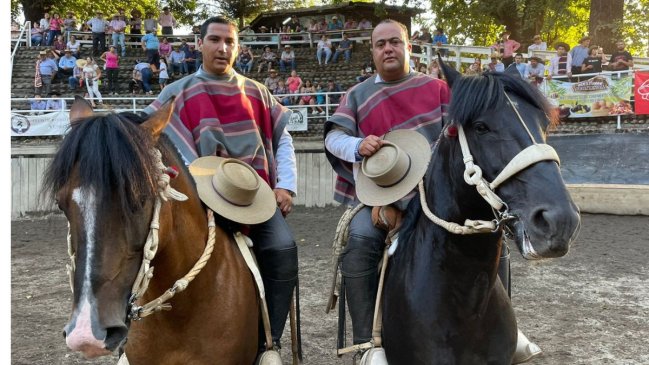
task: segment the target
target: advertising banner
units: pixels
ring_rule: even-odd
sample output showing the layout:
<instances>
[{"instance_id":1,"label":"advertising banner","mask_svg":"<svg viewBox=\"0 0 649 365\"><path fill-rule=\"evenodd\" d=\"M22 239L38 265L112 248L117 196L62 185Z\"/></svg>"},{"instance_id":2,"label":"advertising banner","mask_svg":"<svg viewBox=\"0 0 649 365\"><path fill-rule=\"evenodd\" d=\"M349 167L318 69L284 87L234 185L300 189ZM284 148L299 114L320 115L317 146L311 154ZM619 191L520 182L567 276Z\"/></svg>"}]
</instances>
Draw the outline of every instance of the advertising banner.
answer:
<instances>
[{"instance_id":1,"label":"advertising banner","mask_svg":"<svg viewBox=\"0 0 649 365\"><path fill-rule=\"evenodd\" d=\"M62 135L66 134L69 127L69 113L66 111L57 111L36 115L29 115L14 113L11 114L11 136L41 136Z\"/></svg>"},{"instance_id":2,"label":"advertising banner","mask_svg":"<svg viewBox=\"0 0 649 365\"><path fill-rule=\"evenodd\" d=\"M291 108L292 114L286 127L288 131L308 131L307 108Z\"/></svg>"},{"instance_id":3,"label":"advertising banner","mask_svg":"<svg viewBox=\"0 0 649 365\"><path fill-rule=\"evenodd\" d=\"M631 75L599 75L580 82L569 82L557 80L544 80L540 87L550 102L555 106L560 108L560 117L565 118L596 117L627 114L633 113L630 102L632 91L633 79Z\"/></svg>"},{"instance_id":4,"label":"advertising banner","mask_svg":"<svg viewBox=\"0 0 649 365\"><path fill-rule=\"evenodd\" d=\"M649 72L645 72L635 71L635 114L649 114Z\"/></svg>"}]
</instances>

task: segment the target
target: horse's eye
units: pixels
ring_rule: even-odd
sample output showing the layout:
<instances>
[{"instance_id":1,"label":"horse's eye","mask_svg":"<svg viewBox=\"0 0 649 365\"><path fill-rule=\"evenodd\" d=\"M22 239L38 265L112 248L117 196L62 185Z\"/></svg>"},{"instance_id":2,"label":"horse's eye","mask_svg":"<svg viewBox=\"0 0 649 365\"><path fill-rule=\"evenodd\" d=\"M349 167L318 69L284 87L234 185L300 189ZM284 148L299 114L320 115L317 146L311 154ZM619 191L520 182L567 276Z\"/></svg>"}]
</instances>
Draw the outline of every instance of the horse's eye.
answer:
<instances>
[{"instance_id":1,"label":"horse's eye","mask_svg":"<svg viewBox=\"0 0 649 365\"><path fill-rule=\"evenodd\" d=\"M485 134L489 132L490 130L488 126L485 123L479 122L473 124L473 129L479 134Z\"/></svg>"}]
</instances>

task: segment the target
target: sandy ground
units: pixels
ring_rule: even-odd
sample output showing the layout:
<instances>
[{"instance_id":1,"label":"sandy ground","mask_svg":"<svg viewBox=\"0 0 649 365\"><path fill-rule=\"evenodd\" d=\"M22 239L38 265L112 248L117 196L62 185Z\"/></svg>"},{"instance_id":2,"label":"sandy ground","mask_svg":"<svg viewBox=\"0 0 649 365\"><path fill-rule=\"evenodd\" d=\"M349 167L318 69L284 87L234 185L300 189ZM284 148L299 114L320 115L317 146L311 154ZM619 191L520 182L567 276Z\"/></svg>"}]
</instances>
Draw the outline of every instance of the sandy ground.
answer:
<instances>
[{"instance_id":1,"label":"sandy ground","mask_svg":"<svg viewBox=\"0 0 649 365\"><path fill-rule=\"evenodd\" d=\"M568 255L564 258L539 262L527 262L513 251L513 303L521 329L544 350L544 354L531 364L615 364L632 365L649 364L649 265L649 239L645 230L649 225L649 217L630 216L584 215L581 233ZM65 239L66 223L62 215L52 217L12 222L11 263L12 306L11 351L12 364L50 365L55 364L116 364L116 357L87 361L67 350L61 331L71 311L71 295L65 271L67 260ZM302 314L302 332L305 364L325 365L352 364L351 357L337 358L334 354L336 343L336 313L325 314L331 267L331 241L342 208L307 209L298 207L289 218L299 247Z\"/></svg>"}]
</instances>

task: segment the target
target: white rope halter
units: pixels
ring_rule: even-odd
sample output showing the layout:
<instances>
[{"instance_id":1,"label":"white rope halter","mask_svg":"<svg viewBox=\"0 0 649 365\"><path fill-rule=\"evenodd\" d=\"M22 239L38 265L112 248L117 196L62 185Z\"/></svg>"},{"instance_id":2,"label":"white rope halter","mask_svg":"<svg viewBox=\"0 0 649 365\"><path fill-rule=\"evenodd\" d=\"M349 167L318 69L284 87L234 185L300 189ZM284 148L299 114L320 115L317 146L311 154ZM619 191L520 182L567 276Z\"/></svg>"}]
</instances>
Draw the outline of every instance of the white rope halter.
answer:
<instances>
[{"instance_id":1,"label":"white rope halter","mask_svg":"<svg viewBox=\"0 0 649 365\"><path fill-rule=\"evenodd\" d=\"M503 169L491 183L482 177L482 169L475 164L468 145L462 125L457 125L459 141L465 166L464 179L467 184L474 186L483 199L493 208L496 219L490 221L476 220L466 220L464 225L446 221L438 217L431 212L426 200L423 179L418 184L421 204L425 215L434 223L442 227L451 233L464 235L497 231L502 223L514 218L508 211L508 206L495 192L496 188L519 172L524 170L528 167L541 161L554 161L560 164L560 160L556 152L550 145L537 143L534 137L526 125L519 112L506 92L505 96L531 140L532 144L518 153Z\"/></svg>"}]
</instances>

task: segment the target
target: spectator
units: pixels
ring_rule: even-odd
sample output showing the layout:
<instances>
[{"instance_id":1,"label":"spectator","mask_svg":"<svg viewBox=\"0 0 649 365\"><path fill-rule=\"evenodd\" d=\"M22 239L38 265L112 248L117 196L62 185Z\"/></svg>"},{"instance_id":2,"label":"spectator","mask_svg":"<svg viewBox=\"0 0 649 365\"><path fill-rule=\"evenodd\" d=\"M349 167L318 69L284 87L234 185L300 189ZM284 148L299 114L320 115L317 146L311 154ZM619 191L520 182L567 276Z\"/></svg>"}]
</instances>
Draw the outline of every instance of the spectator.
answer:
<instances>
[{"instance_id":1,"label":"spectator","mask_svg":"<svg viewBox=\"0 0 649 365\"><path fill-rule=\"evenodd\" d=\"M266 46L264 49L264 51L260 57L260 59L258 65L258 74L261 73L262 68L266 67L269 71L277 62L277 55L272 51L270 47Z\"/></svg>"},{"instance_id":2,"label":"spectator","mask_svg":"<svg viewBox=\"0 0 649 365\"><path fill-rule=\"evenodd\" d=\"M609 62L609 70L614 71L629 70L627 69L633 68L634 64L633 57L629 52L625 50L625 42L622 40L618 40L616 43L617 50L611 54Z\"/></svg>"},{"instance_id":3,"label":"spectator","mask_svg":"<svg viewBox=\"0 0 649 365\"><path fill-rule=\"evenodd\" d=\"M474 62L465 70L464 74L467 75L480 75L482 72L481 58L474 58Z\"/></svg>"},{"instance_id":4,"label":"spectator","mask_svg":"<svg viewBox=\"0 0 649 365\"><path fill-rule=\"evenodd\" d=\"M343 28L343 24L338 18L335 14L331 19L327 26L327 30L331 31L338 30L342 30Z\"/></svg>"},{"instance_id":5,"label":"spectator","mask_svg":"<svg viewBox=\"0 0 649 365\"><path fill-rule=\"evenodd\" d=\"M439 52L442 57L446 57L447 55L447 49L443 48L442 47L441 49L442 45L448 44L448 40L446 34L445 36L444 31L443 29L438 27L435 31L435 34L432 40L432 43L437 47Z\"/></svg>"},{"instance_id":6,"label":"spectator","mask_svg":"<svg viewBox=\"0 0 649 365\"><path fill-rule=\"evenodd\" d=\"M270 90L275 90L278 86L278 84L281 79L278 75L277 70L273 69L272 68L269 72L269 76L264 80L264 86Z\"/></svg>"},{"instance_id":7,"label":"spectator","mask_svg":"<svg viewBox=\"0 0 649 365\"><path fill-rule=\"evenodd\" d=\"M536 85L540 85L543 81L545 70L544 62L541 58L536 56L529 57L529 63L526 68L524 78L530 82Z\"/></svg>"},{"instance_id":8,"label":"spectator","mask_svg":"<svg viewBox=\"0 0 649 365\"><path fill-rule=\"evenodd\" d=\"M299 105L316 105L315 94L316 91L311 81L307 79L301 88L299 93L304 94L299 97ZM312 114L319 114L315 107L310 108Z\"/></svg>"},{"instance_id":9,"label":"spectator","mask_svg":"<svg viewBox=\"0 0 649 365\"><path fill-rule=\"evenodd\" d=\"M118 90L119 86L118 84L119 62L119 55L117 54L117 50L115 46L111 45L108 51L102 54L100 58L105 62L105 68L107 76L109 95L118 95Z\"/></svg>"},{"instance_id":10,"label":"spectator","mask_svg":"<svg viewBox=\"0 0 649 365\"><path fill-rule=\"evenodd\" d=\"M147 62L151 65L159 65L159 55L158 51L159 47L159 40L156 35L155 31L147 31L147 35L143 36L141 41L142 47L145 51ZM157 68L152 69L157 71Z\"/></svg>"},{"instance_id":11,"label":"spectator","mask_svg":"<svg viewBox=\"0 0 649 365\"><path fill-rule=\"evenodd\" d=\"M241 44L241 49L236 60L236 66L240 71L244 75L251 73L252 68L254 61L254 55L251 50L246 44Z\"/></svg>"},{"instance_id":12,"label":"spectator","mask_svg":"<svg viewBox=\"0 0 649 365\"><path fill-rule=\"evenodd\" d=\"M69 49L74 57L78 59L80 58L80 53L81 43L77 40L75 35L69 35L69 40L66 45L66 49Z\"/></svg>"},{"instance_id":13,"label":"spectator","mask_svg":"<svg viewBox=\"0 0 649 365\"><path fill-rule=\"evenodd\" d=\"M146 62L137 60L133 71L133 78L140 87L141 87L145 94L152 95L151 81L153 73L150 62Z\"/></svg>"},{"instance_id":14,"label":"spectator","mask_svg":"<svg viewBox=\"0 0 649 365\"><path fill-rule=\"evenodd\" d=\"M570 47L567 43L563 42L559 42L554 45L557 53L550 61L550 65L549 74L548 78L550 79L554 76L571 76L571 69L572 61L571 56L568 52Z\"/></svg>"},{"instance_id":15,"label":"spectator","mask_svg":"<svg viewBox=\"0 0 649 365\"><path fill-rule=\"evenodd\" d=\"M333 79L328 79L327 85L325 87L325 92L332 93L341 92L342 88L336 83L335 83ZM339 104L341 96L343 95L340 94L331 94L333 95L329 95L329 103L332 104ZM335 108L335 106L332 107Z\"/></svg>"},{"instance_id":16,"label":"spectator","mask_svg":"<svg viewBox=\"0 0 649 365\"><path fill-rule=\"evenodd\" d=\"M249 25L246 25L239 33L243 42L252 42L256 40L256 37L253 36L254 32ZM199 29L199 35L200 33L200 27Z\"/></svg>"},{"instance_id":17,"label":"spectator","mask_svg":"<svg viewBox=\"0 0 649 365\"><path fill-rule=\"evenodd\" d=\"M93 48L92 55L97 56L101 54L106 51L106 29L109 25L107 21L103 19L103 11L97 11L95 17L89 20L86 24L90 26L92 34Z\"/></svg>"},{"instance_id":18,"label":"spectator","mask_svg":"<svg viewBox=\"0 0 649 365\"><path fill-rule=\"evenodd\" d=\"M73 70L72 76L68 77L68 85L70 91L76 91L78 87L82 86L83 82L83 68L86 63L86 59L78 59L75 63Z\"/></svg>"},{"instance_id":19,"label":"spectator","mask_svg":"<svg viewBox=\"0 0 649 365\"><path fill-rule=\"evenodd\" d=\"M169 42L168 38L167 37L163 37L162 39L162 43L159 44L159 49L158 49L160 57L165 59L169 64L170 61L170 57L172 50L172 46Z\"/></svg>"},{"instance_id":20,"label":"spectator","mask_svg":"<svg viewBox=\"0 0 649 365\"><path fill-rule=\"evenodd\" d=\"M45 51L41 51L40 54L41 58L38 64L41 85L43 89L36 87L36 93L47 97L50 95L51 85L56 74L58 70L58 66L51 55L51 52Z\"/></svg>"},{"instance_id":21,"label":"spectator","mask_svg":"<svg viewBox=\"0 0 649 365\"><path fill-rule=\"evenodd\" d=\"M527 66L523 61L523 56L521 53L517 53L514 59L514 63L509 66L510 67L515 67L519 73L522 79L523 77L524 79Z\"/></svg>"},{"instance_id":22,"label":"spectator","mask_svg":"<svg viewBox=\"0 0 649 365\"><path fill-rule=\"evenodd\" d=\"M159 71L159 81L160 89L163 90L166 85L167 85L169 77L167 64L165 58L160 58Z\"/></svg>"},{"instance_id":23,"label":"spectator","mask_svg":"<svg viewBox=\"0 0 649 365\"><path fill-rule=\"evenodd\" d=\"M197 50L195 50L195 48L193 44L187 46L187 48L185 52L185 67L189 75L190 74L195 72L198 70L198 66L196 65L197 61L200 57L198 57Z\"/></svg>"},{"instance_id":24,"label":"spectator","mask_svg":"<svg viewBox=\"0 0 649 365\"><path fill-rule=\"evenodd\" d=\"M64 51L66 50L66 43L64 39L63 35L60 34L56 36L56 40L53 42L52 47L52 55L54 55L57 60L64 55Z\"/></svg>"},{"instance_id":25,"label":"spectator","mask_svg":"<svg viewBox=\"0 0 649 365\"><path fill-rule=\"evenodd\" d=\"M361 20L358 24L358 29L372 29L372 23L366 18L361 18ZM362 32L364 33L359 34L364 37L368 37L371 35L367 32Z\"/></svg>"},{"instance_id":26,"label":"spectator","mask_svg":"<svg viewBox=\"0 0 649 365\"><path fill-rule=\"evenodd\" d=\"M317 21L316 18L312 18L310 21L309 28L308 26L308 31L313 34L315 33L319 33L327 29L322 29L320 22Z\"/></svg>"},{"instance_id":27,"label":"spectator","mask_svg":"<svg viewBox=\"0 0 649 365\"><path fill-rule=\"evenodd\" d=\"M572 61L571 66L571 70L573 75L582 73L582 66L585 60L589 55L589 50L591 38L587 36L581 38L578 45L571 49L569 53L570 53Z\"/></svg>"},{"instance_id":28,"label":"spectator","mask_svg":"<svg viewBox=\"0 0 649 365\"><path fill-rule=\"evenodd\" d=\"M284 50L281 54L279 64L280 72L285 73L289 65L291 70L296 70L296 60L295 54L290 45L284 45Z\"/></svg>"},{"instance_id":29,"label":"spectator","mask_svg":"<svg viewBox=\"0 0 649 365\"><path fill-rule=\"evenodd\" d=\"M257 41L268 42L271 40L270 37L269 37L265 35L261 35L257 37ZM265 26L263 25L259 27L259 32L257 33L267 34L268 32L268 28Z\"/></svg>"},{"instance_id":30,"label":"spectator","mask_svg":"<svg viewBox=\"0 0 649 365\"><path fill-rule=\"evenodd\" d=\"M50 22L49 26L48 45L52 45L53 44L53 40L56 40L58 36L62 34L61 30L64 24L63 19L61 19L59 14L57 13L53 13Z\"/></svg>"},{"instance_id":31,"label":"spectator","mask_svg":"<svg viewBox=\"0 0 649 365\"><path fill-rule=\"evenodd\" d=\"M298 18L295 14L291 18L290 22L287 24L291 32L300 32L302 29L302 27Z\"/></svg>"},{"instance_id":32,"label":"spectator","mask_svg":"<svg viewBox=\"0 0 649 365\"><path fill-rule=\"evenodd\" d=\"M30 102L30 109L34 112L30 113L31 115L38 114L42 114L42 111L46 110L47 104L46 100L42 99L40 94L36 93L33 98Z\"/></svg>"},{"instance_id":33,"label":"spectator","mask_svg":"<svg viewBox=\"0 0 649 365\"><path fill-rule=\"evenodd\" d=\"M291 71L291 76L287 77L286 84L291 94L295 94L298 93L303 84L302 80L298 75L295 69ZM297 98L293 97L291 101L293 105L294 104L297 103Z\"/></svg>"},{"instance_id":34,"label":"spectator","mask_svg":"<svg viewBox=\"0 0 649 365\"><path fill-rule=\"evenodd\" d=\"M528 53L532 53L534 51L543 51L547 50L547 46L546 42L542 42L541 37L540 35L535 35L532 40L533 40L533 44L531 44L528 48Z\"/></svg>"},{"instance_id":35,"label":"spectator","mask_svg":"<svg viewBox=\"0 0 649 365\"><path fill-rule=\"evenodd\" d=\"M343 38L340 42L333 56L333 63L337 63L337 60L340 54L344 54L345 63L351 63L351 58L353 43L353 41L349 40L347 33L343 33Z\"/></svg>"},{"instance_id":36,"label":"spectator","mask_svg":"<svg viewBox=\"0 0 649 365\"><path fill-rule=\"evenodd\" d=\"M431 62L429 68L428 66L428 71L427 73L432 77L438 79L440 79L441 73L437 60L433 59Z\"/></svg>"},{"instance_id":37,"label":"spectator","mask_svg":"<svg viewBox=\"0 0 649 365\"><path fill-rule=\"evenodd\" d=\"M192 34L199 35L200 35L200 26L198 25L194 25L192 29Z\"/></svg>"},{"instance_id":38,"label":"spectator","mask_svg":"<svg viewBox=\"0 0 649 365\"><path fill-rule=\"evenodd\" d=\"M284 80L280 78L278 81L277 86L272 92L280 103L285 106L292 105L290 93L286 85Z\"/></svg>"},{"instance_id":39,"label":"spectator","mask_svg":"<svg viewBox=\"0 0 649 365\"><path fill-rule=\"evenodd\" d=\"M169 7L165 6L163 9L163 13L159 15L158 21L162 28L162 33L160 34L167 35L173 35L173 28L177 26L176 20L171 12Z\"/></svg>"},{"instance_id":40,"label":"spectator","mask_svg":"<svg viewBox=\"0 0 649 365\"><path fill-rule=\"evenodd\" d=\"M157 32L158 24L158 20L154 18L154 14L152 12L148 12L144 15L146 15L146 19L144 21L144 26L145 34L151 33L156 34Z\"/></svg>"},{"instance_id":41,"label":"spectator","mask_svg":"<svg viewBox=\"0 0 649 365\"><path fill-rule=\"evenodd\" d=\"M31 45L34 46L41 46L44 42L43 43L44 38L43 31L41 27L39 22L33 22L33 26L31 30Z\"/></svg>"},{"instance_id":42,"label":"spectator","mask_svg":"<svg viewBox=\"0 0 649 365\"><path fill-rule=\"evenodd\" d=\"M320 66L324 65L327 65L332 55L332 43L328 38L326 34L322 34L321 39L317 44L317 48L316 57ZM323 58L324 55L324 60Z\"/></svg>"},{"instance_id":43,"label":"spectator","mask_svg":"<svg viewBox=\"0 0 649 365\"><path fill-rule=\"evenodd\" d=\"M63 29L65 30L66 34L66 38L70 38L70 32L78 30L77 29L77 20L74 16L74 14L72 11L68 11L66 15L66 17L63 21Z\"/></svg>"},{"instance_id":44,"label":"spectator","mask_svg":"<svg viewBox=\"0 0 649 365\"><path fill-rule=\"evenodd\" d=\"M64 99L60 98L60 93L54 91L51 95L52 99L48 99L46 103L45 110L64 111L66 107L66 103Z\"/></svg>"},{"instance_id":45,"label":"spectator","mask_svg":"<svg viewBox=\"0 0 649 365\"><path fill-rule=\"evenodd\" d=\"M419 30L416 30L412 35L410 38L410 42L412 46L412 51L410 51L414 54L419 54L421 53L420 38L421 34ZM418 64L419 62L419 57L416 57L416 62L414 63Z\"/></svg>"},{"instance_id":46,"label":"spectator","mask_svg":"<svg viewBox=\"0 0 649 365\"><path fill-rule=\"evenodd\" d=\"M417 71L424 74L428 74L428 65L425 63L419 63L417 67Z\"/></svg>"},{"instance_id":47,"label":"spectator","mask_svg":"<svg viewBox=\"0 0 649 365\"><path fill-rule=\"evenodd\" d=\"M356 78L356 80L359 84L360 83L373 76L374 72L374 69L371 67L363 67L361 70L361 75Z\"/></svg>"},{"instance_id":48,"label":"spectator","mask_svg":"<svg viewBox=\"0 0 649 365\"><path fill-rule=\"evenodd\" d=\"M514 53L521 47L520 43L516 41L508 38L512 34L508 31L503 31L500 35L501 40L490 47L495 51L493 52L499 52L504 67L508 67L514 60Z\"/></svg>"},{"instance_id":49,"label":"spectator","mask_svg":"<svg viewBox=\"0 0 649 365\"><path fill-rule=\"evenodd\" d=\"M170 55L171 68L170 69L175 76L179 75L179 71L184 76L187 72L185 62L185 53L181 51L179 45L173 46L173 50Z\"/></svg>"},{"instance_id":50,"label":"spectator","mask_svg":"<svg viewBox=\"0 0 649 365\"><path fill-rule=\"evenodd\" d=\"M126 54L125 40L125 36L126 22L122 19L121 19L119 15L114 15L112 20L109 24L109 28L112 32L112 44L115 48L119 45L121 49L121 55L123 58Z\"/></svg>"},{"instance_id":51,"label":"spectator","mask_svg":"<svg viewBox=\"0 0 649 365\"><path fill-rule=\"evenodd\" d=\"M326 87L322 84L320 82L316 82L314 86L316 93L315 97L316 101L316 105L325 105L326 103ZM324 113L326 114L322 108L318 109L320 113Z\"/></svg>"},{"instance_id":52,"label":"spectator","mask_svg":"<svg viewBox=\"0 0 649 365\"><path fill-rule=\"evenodd\" d=\"M43 45L50 46L54 39L50 40L49 36L50 26L50 17L49 13L45 12L43 16L39 22L41 30L43 33L44 40Z\"/></svg>"},{"instance_id":53,"label":"spectator","mask_svg":"<svg viewBox=\"0 0 649 365\"><path fill-rule=\"evenodd\" d=\"M60 58L58 65L59 68L57 73L57 77L62 85L69 77L73 75L73 70L76 64L77 59L72 56L71 50L67 49L64 52L64 56Z\"/></svg>"},{"instance_id":54,"label":"spectator","mask_svg":"<svg viewBox=\"0 0 649 365\"><path fill-rule=\"evenodd\" d=\"M103 105L102 95L99 91L99 81L102 75L101 70L95 62L94 57L87 57L85 66L83 68L83 76L88 92L88 96L92 106L95 107L94 98L97 97L99 105Z\"/></svg>"},{"instance_id":55,"label":"spectator","mask_svg":"<svg viewBox=\"0 0 649 365\"><path fill-rule=\"evenodd\" d=\"M350 17L346 19L346 20L343 27L344 30L349 30L356 29L358 26L357 22L351 17Z\"/></svg>"},{"instance_id":56,"label":"spectator","mask_svg":"<svg viewBox=\"0 0 649 365\"><path fill-rule=\"evenodd\" d=\"M129 33L131 35L142 35L142 28L143 24L142 15L140 11L136 9L130 11L132 16L129 21L130 28ZM131 42L137 42L139 37L132 37L128 40Z\"/></svg>"},{"instance_id":57,"label":"spectator","mask_svg":"<svg viewBox=\"0 0 649 365\"><path fill-rule=\"evenodd\" d=\"M421 30L422 32L420 36L418 38L420 44L427 43L425 44L430 44L433 42L433 38L428 29L429 28L422 28Z\"/></svg>"},{"instance_id":58,"label":"spectator","mask_svg":"<svg viewBox=\"0 0 649 365\"><path fill-rule=\"evenodd\" d=\"M584 61L581 69L581 73L602 73L602 58L599 52L599 46L591 46L589 49L589 55Z\"/></svg>"},{"instance_id":59,"label":"spectator","mask_svg":"<svg viewBox=\"0 0 649 365\"><path fill-rule=\"evenodd\" d=\"M501 62L499 53L496 52L491 55L490 60L491 58L491 62L486 65L488 70L494 72L504 72L505 68L504 64Z\"/></svg>"}]
</instances>

